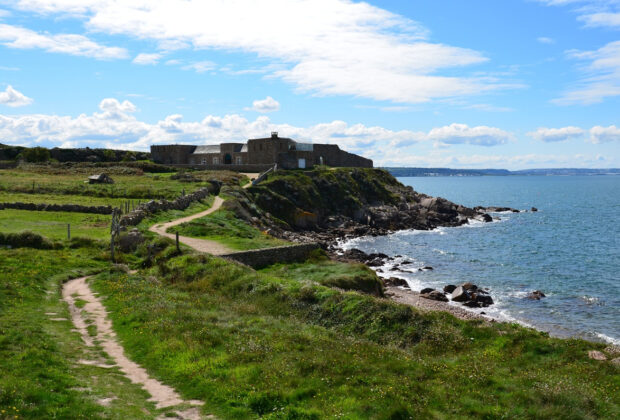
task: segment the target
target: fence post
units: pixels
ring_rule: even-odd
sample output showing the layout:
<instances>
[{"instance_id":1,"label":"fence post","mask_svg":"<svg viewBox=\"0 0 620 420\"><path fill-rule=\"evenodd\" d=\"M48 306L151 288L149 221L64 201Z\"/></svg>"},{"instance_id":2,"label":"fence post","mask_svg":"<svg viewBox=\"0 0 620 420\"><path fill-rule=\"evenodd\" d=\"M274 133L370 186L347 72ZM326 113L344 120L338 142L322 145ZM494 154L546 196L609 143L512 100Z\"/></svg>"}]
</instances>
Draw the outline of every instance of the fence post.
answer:
<instances>
[{"instance_id":1,"label":"fence post","mask_svg":"<svg viewBox=\"0 0 620 420\"><path fill-rule=\"evenodd\" d=\"M176 244L177 252L180 252L179 239L179 234L177 230L176 235Z\"/></svg>"},{"instance_id":2,"label":"fence post","mask_svg":"<svg viewBox=\"0 0 620 420\"><path fill-rule=\"evenodd\" d=\"M71 239L70 224L67 224L67 236L69 240Z\"/></svg>"}]
</instances>

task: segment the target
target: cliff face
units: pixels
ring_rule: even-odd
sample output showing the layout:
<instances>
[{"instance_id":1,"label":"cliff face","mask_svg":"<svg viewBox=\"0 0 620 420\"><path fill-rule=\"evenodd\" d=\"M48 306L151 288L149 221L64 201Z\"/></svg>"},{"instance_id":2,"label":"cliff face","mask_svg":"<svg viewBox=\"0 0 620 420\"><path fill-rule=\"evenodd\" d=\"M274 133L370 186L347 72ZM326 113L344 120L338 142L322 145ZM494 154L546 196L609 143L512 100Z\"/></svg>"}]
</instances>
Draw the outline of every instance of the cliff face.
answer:
<instances>
[{"instance_id":1,"label":"cliff face","mask_svg":"<svg viewBox=\"0 0 620 420\"><path fill-rule=\"evenodd\" d=\"M413 228L426 230L441 226L459 226L474 218L489 221L489 216L476 210L455 204L442 198L435 198L415 192L411 187L404 186L386 171L378 169L350 168L343 168L334 170L320 169L309 171L279 171L258 185L248 189L248 197L255 204L255 208L272 220L276 220L280 227L287 231L308 232L329 232L337 236L373 234L382 234L388 231Z\"/></svg>"}]
</instances>

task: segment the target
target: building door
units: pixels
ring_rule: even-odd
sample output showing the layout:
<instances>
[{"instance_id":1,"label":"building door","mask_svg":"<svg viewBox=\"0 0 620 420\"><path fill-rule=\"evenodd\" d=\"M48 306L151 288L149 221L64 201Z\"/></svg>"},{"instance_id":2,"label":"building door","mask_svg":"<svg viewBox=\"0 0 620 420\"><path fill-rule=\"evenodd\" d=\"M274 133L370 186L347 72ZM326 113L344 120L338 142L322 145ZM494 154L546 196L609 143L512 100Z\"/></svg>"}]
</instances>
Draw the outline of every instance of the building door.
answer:
<instances>
[{"instance_id":1,"label":"building door","mask_svg":"<svg viewBox=\"0 0 620 420\"><path fill-rule=\"evenodd\" d=\"M224 164L232 164L232 157L231 155L227 153L224 157Z\"/></svg>"},{"instance_id":2,"label":"building door","mask_svg":"<svg viewBox=\"0 0 620 420\"><path fill-rule=\"evenodd\" d=\"M306 167L306 160L303 158L299 158L298 161L298 168L303 169L307 168Z\"/></svg>"}]
</instances>

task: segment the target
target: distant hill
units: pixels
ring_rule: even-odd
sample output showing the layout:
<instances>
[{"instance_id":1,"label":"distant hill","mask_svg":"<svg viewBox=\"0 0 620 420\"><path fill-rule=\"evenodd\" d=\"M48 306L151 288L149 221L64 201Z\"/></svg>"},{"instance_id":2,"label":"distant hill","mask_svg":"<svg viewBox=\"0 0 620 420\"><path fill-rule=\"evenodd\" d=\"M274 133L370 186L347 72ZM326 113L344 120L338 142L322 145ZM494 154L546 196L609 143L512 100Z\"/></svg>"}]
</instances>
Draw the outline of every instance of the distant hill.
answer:
<instances>
[{"instance_id":1,"label":"distant hill","mask_svg":"<svg viewBox=\"0 0 620 420\"><path fill-rule=\"evenodd\" d=\"M620 175L620 168L600 169L566 168L531 169L514 171L510 171L505 169L462 169L440 168L418 168L396 167L385 167L394 177L420 177L443 176L499 176L530 175L550 175L562 176L573 175Z\"/></svg>"}]
</instances>

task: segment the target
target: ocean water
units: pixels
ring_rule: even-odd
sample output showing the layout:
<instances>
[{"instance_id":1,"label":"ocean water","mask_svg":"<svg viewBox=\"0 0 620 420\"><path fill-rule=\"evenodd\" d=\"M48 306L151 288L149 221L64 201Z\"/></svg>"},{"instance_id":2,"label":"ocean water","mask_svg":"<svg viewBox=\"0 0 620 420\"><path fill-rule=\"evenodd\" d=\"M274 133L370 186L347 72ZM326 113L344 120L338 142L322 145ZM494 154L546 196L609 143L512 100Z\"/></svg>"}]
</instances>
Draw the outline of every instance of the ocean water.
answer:
<instances>
[{"instance_id":1,"label":"ocean water","mask_svg":"<svg viewBox=\"0 0 620 420\"><path fill-rule=\"evenodd\" d=\"M500 220L490 223L475 223L455 228L441 228L431 231L402 231L383 237L368 237L355 239L344 244L344 248L358 248L366 252L383 252L391 256L402 255L397 261L410 260L409 270L430 265L435 269L410 273L395 271L388 274L406 278L413 290L471 281L479 286L488 288L496 303L489 308L471 309L503 320L514 321L563 337L577 337L620 344L620 176L524 176L490 177L422 177L398 178L401 182L429 195L438 196L469 206L505 206L526 210L536 206L539 212L507 213L492 213ZM548 296L538 302L524 297L533 290L541 290Z\"/></svg>"}]
</instances>

